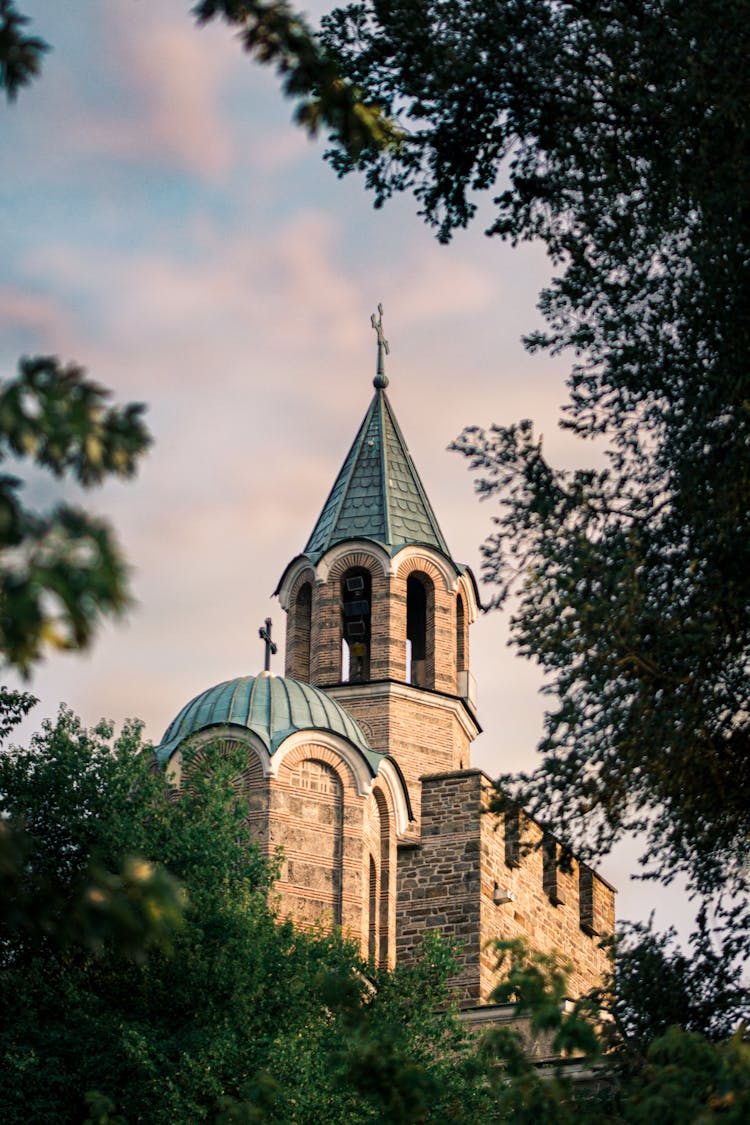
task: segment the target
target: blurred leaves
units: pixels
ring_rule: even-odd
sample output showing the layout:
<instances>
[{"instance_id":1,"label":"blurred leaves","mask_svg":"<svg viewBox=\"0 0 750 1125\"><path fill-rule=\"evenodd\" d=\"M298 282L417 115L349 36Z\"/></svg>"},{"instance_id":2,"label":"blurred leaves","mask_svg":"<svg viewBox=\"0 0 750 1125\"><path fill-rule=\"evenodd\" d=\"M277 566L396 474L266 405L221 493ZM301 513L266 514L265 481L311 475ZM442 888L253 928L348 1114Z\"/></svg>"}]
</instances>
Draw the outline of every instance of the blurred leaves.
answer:
<instances>
[{"instance_id":1,"label":"blurred leaves","mask_svg":"<svg viewBox=\"0 0 750 1125\"><path fill-rule=\"evenodd\" d=\"M38 877L35 872L36 842L20 825L10 819L0 822L0 943L7 945L20 935L33 945L45 940L63 947L87 949L96 954L107 952L142 962L152 948L170 952L174 935L183 923L185 898L179 883L164 871L138 856L126 856L116 871L109 871L102 864L92 860L82 874L77 886L67 887L63 892L52 883Z\"/></svg>"},{"instance_id":2,"label":"blurred leaves","mask_svg":"<svg viewBox=\"0 0 750 1125\"><path fill-rule=\"evenodd\" d=\"M30 19L19 12L13 0L0 0L0 90L5 90L7 101L14 101L20 88L28 84L39 75L43 56L50 47L39 37L28 34L27 29Z\"/></svg>"},{"instance_id":3,"label":"blurred leaves","mask_svg":"<svg viewBox=\"0 0 750 1125\"><path fill-rule=\"evenodd\" d=\"M0 475L0 653L5 664L26 675L48 648L79 649L88 646L101 614L121 614L128 604L127 570L109 524L63 502L43 514L22 505L23 479L7 472ZM0 382L0 462L31 463L58 478L66 478L88 489L111 477L130 478L151 440L142 418L144 407L138 403L119 407L108 405L110 393L88 378L78 365L64 365L51 356L21 359L17 378Z\"/></svg>"},{"instance_id":4,"label":"blurred leaves","mask_svg":"<svg viewBox=\"0 0 750 1125\"><path fill-rule=\"evenodd\" d=\"M203 24L219 18L236 29L243 47L258 63L274 66L281 79L284 93L298 102L294 119L314 137L322 127L329 129L332 139L355 158L366 149L387 149L399 146L401 135L376 101L365 100L359 87L341 76L333 58L326 50L303 16L283 0L202 0L194 5L193 12L198 23Z\"/></svg>"}]
</instances>

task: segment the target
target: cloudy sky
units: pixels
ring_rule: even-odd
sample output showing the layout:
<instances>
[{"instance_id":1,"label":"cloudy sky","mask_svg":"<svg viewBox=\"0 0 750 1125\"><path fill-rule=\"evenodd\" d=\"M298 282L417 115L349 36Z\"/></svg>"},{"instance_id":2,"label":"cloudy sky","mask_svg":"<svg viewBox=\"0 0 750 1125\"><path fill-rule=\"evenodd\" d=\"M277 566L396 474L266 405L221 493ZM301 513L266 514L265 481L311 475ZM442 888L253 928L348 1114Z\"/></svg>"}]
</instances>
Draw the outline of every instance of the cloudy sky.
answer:
<instances>
[{"instance_id":1,"label":"cloudy sky","mask_svg":"<svg viewBox=\"0 0 750 1125\"><path fill-rule=\"evenodd\" d=\"M270 596L286 564L302 549L371 397L376 352L368 316L382 301L391 349L389 394L454 557L479 571L479 544L490 528L491 508L476 502L464 463L445 447L464 425L534 418L557 465L589 464L598 452L560 433L556 419L565 394L566 361L525 355L519 337L537 324L536 297L550 270L541 248L511 249L483 236L481 220L447 247L439 246L405 197L376 212L358 180L338 181L321 159L323 149L290 124L291 111L273 76L249 61L224 27L194 28L187 0L23 0L21 6L53 48L40 80L2 113L4 142L0 154L3 253L0 262L0 362L10 374L19 355L52 353L81 363L122 401L145 400L156 443L135 482L108 486L85 501L113 521L132 568L134 606L126 622L103 627L90 655L49 658L30 684L40 700L35 723L65 701L87 721L140 715L154 741L186 700L217 681L261 669L258 626L268 614L282 634L282 611ZM471 650L483 727L473 762L489 772L532 765L544 714L539 671L508 650L506 617L493 612L474 625ZM628 882L636 852L626 846L601 867L620 890L621 915L645 917L658 899L661 923L683 918L682 898Z\"/></svg>"}]
</instances>

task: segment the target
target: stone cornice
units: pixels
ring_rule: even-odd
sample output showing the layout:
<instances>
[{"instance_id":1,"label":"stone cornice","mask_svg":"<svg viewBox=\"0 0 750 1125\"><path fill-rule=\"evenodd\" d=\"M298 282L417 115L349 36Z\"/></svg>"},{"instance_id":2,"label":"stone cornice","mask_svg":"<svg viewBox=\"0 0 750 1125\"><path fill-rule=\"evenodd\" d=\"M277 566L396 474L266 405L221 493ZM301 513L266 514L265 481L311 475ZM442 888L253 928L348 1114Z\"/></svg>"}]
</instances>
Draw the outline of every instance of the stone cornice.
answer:
<instances>
[{"instance_id":1,"label":"stone cornice","mask_svg":"<svg viewBox=\"0 0 750 1125\"><path fill-rule=\"evenodd\" d=\"M416 703L423 707L431 707L452 712L470 740L475 739L482 729L474 713L463 698L433 689L419 688L396 680L381 680L362 683L341 683L333 685L318 685L345 707L347 697L355 696L359 699L377 700L389 697Z\"/></svg>"}]
</instances>

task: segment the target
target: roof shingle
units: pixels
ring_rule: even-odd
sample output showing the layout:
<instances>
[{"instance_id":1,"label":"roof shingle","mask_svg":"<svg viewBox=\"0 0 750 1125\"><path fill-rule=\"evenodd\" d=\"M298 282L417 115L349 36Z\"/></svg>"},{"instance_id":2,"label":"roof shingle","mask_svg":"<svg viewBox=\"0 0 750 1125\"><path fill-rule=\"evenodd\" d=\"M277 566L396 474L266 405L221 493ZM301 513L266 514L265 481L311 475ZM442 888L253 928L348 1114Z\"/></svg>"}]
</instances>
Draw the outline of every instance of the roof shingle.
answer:
<instances>
[{"instance_id":1,"label":"roof shingle","mask_svg":"<svg viewBox=\"0 0 750 1125\"><path fill-rule=\"evenodd\" d=\"M390 554L409 544L426 545L438 550L447 557L451 556L384 389L378 387L365 417L303 552L315 563L331 547L340 542L356 538L367 538L382 544Z\"/></svg>"}]
</instances>

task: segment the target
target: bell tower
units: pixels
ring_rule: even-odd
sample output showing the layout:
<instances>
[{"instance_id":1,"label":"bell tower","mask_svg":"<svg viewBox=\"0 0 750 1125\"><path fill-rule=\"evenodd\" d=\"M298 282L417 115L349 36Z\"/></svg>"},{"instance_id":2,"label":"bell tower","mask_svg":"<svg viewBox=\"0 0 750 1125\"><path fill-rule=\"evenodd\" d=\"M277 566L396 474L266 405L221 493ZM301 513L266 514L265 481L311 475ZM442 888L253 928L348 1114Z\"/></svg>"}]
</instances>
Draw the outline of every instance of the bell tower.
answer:
<instances>
[{"instance_id":1,"label":"bell tower","mask_svg":"<svg viewBox=\"0 0 750 1125\"><path fill-rule=\"evenodd\" d=\"M386 392L385 357L388 353L380 305L371 323L377 334L377 364L373 398L302 554L289 563L276 591L287 616L286 675L324 689L358 720L373 748L393 758L406 781L414 815L413 830L419 829L422 775L462 770L470 767L470 746L480 729L476 716L476 697L469 665L469 628L478 610L477 587L471 571L453 560L415 467Z\"/></svg>"}]
</instances>

